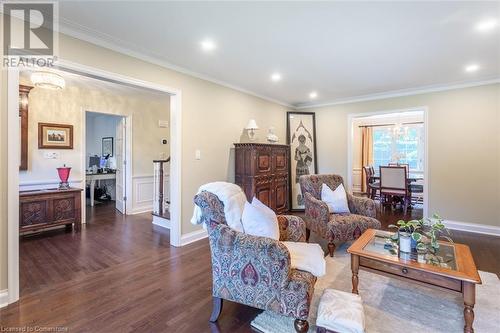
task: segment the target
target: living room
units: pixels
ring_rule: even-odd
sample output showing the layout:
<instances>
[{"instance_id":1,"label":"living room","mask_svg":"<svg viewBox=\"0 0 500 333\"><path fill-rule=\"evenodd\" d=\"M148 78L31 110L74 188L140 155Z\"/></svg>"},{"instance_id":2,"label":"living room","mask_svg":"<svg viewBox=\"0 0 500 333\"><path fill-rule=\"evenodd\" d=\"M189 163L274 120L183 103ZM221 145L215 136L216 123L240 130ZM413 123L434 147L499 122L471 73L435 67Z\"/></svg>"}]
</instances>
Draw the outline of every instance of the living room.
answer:
<instances>
[{"instance_id":1,"label":"living room","mask_svg":"<svg viewBox=\"0 0 500 333\"><path fill-rule=\"evenodd\" d=\"M500 178L500 73L499 2L404 2L367 3L327 2L260 3L98 2L58 2L56 66L42 69L66 77L70 73L147 94L167 96L166 117L143 129L162 131L159 121L168 121L168 134L160 134L140 149L146 156L132 152L130 162L153 170L153 159L171 158L161 173L169 173L169 183L157 181L146 192L163 207L168 207L168 227L153 225L151 211L122 214L98 204L82 210L81 230L41 230L31 237L19 236L21 178L19 168L20 144L20 85L28 84L21 73L41 68L3 68L1 84L0 245L0 324L1 328L38 326L78 331L259 331L270 332L316 329L319 304L327 308L327 289L352 294L355 283L360 297L332 294L342 305L362 300L363 306L354 327L364 321L366 331L396 331L403 326L430 332L461 331L494 331L499 286ZM209 183L214 193L236 182L251 203L254 197L277 213L281 233L272 247L284 252L282 231L295 243L319 244L326 272L313 277L302 311L282 315L284 293L274 295L260 284L265 277L258 267L243 266L260 277L254 290L246 274L252 301L232 295L242 290L229 288L219 295L216 274L218 248L209 245L212 230L234 233L206 220L212 214L197 195ZM423 223L399 227L417 228L446 227L455 245L456 264L446 262L437 270L416 260L394 264L400 270L388 279L372 272L382 264L355 246L368 239L368 229L393 230L388 225L422 219ZM65 151L51 149L60 159L41 159L54 181L57 167L74 167L66 181L82 190L85 150L73 150L78 161L65 158ZM375 155L382 146L390 150L383 159L359 157L364 149L352 130L387 124L384 138L370 145ZM321 202L309 210L322 196L315 184L321 183L335 193L341 182L348 211L333 215ZM21 261L21 251L32 251L31 260L38 260L38 276L49 282L35 290L25 289L23 269L36 261ZM428 274L439 291L415 284L414 270ZM402 179L400 188L382 184L391 172ZM5 14L13 8L3 7L2 30L19 18ZM208 230L191 222L194 208L204 206L199 216ZM387 239L387 247L403 253L401 241ZM67 257L44 267L57 249ZM57 123L42 112L32 123ZM163 137L168 136L168 155L159 156ZM367 118L396 113L396 117L367 122ZM403 113L421 112L420 119L404 119ZM34 86L33 96L52 93ZM252 300L258 294L271 297L265 302ZM419 123L419 136L412 136L414 123ZM363 167L374 169L374 175L365 175ZM249 239L241 231L235 239ZM403 270L403 281L393 278ZM101 147L100 158L110 154ZM257 175L251 175L249 169L258 167ZM33 129L30 140L36 141L37 133ZM33 55L24 51L20 60ZM291 272L303 272L292 265Z\"/></svg>"}]
</instances>

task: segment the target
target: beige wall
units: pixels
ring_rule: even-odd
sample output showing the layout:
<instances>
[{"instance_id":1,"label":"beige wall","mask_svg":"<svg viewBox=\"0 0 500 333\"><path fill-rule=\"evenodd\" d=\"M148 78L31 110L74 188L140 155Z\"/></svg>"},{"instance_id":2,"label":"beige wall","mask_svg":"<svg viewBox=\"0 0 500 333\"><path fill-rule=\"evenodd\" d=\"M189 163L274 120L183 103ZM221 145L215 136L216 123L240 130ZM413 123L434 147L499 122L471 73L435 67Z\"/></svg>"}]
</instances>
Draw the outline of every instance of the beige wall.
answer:
<instances>
[{"instance_id":1,"label":"beige wall","mask_svg":"<svg viewBox=\"0 0 500 333\"><path fill-rule=\"evenodd\" d=\"M182 224L182 235L200 228L189 223L193 208L193 198L199 186L204 183L217 180L231 180L234 161L230 158L230 152L233 142L239 142L244 127L250 118L254 118L262 129L259 134L262 139L268 127L275 126L277 135L283 140L285 136L285 113L288 108L225 87L170 70L63 35L60 40L60 57L63 59L171 87L182 90L182 208L181 212ZM195 160L195 149L201 149L201 160Z\"/></svg>"},{"instance_id":2,"label":"beige wall","mask_svg":"<svg viewBox=\"0 0 500 333\"><path fill-rule=\"evenodd\" d=\"M448 220L500 226L500 84L495 84L468 88L373 101L354 103L306 110L316 112L317 128L319 173L332 172L347 176L347 118L349 114L401 109L422 106L428 106L428 122L429 192L429 213L436 212Z\"/></svg>"},{"instance_id":3,"label":"beige wall","mask_svg":"<svg viewBox=\"0 0 500 333\"><path fill-rule=\"evenodd\" d=\"M85 152L83 152L82 141L83 136L82 129L83 112L86 110L126 116L132 116L132 154L133 158L132 175L153 175L152 160L160 158L160 152L169 153L168 145L162 145L160 139L169 135L168 128L158 128L158 120L169 120L170 97L166 95L148 99L131 93L126 95L122 95L104 90L96 90L72 85L62 90L54 90L39 88L32 89L29 95L29 121L28 170L20 172L20 184L35 181L52 180L57 179L55 168L63 164L72 167L70 180L84 180L84 171L81 167ZM74 150L54 150L38 149L38 122L73 124ZM60 154L59 159L46 159L43 154L48 151L54 151Z\"/></svg>"},{"instance_id":4,"label":"beige wall","mask_svg":"<svg viewBox=\"0 0 500 333\"><path fill-rule=\"evenodd\" d=\"M282 143L285 138L285 117L286 107L228 88L167 69L66 36L60 36L60 58L69 61L179 89L182 91L182 207L181 213L182 223L182 235L200 228L189 223L193 208L192 200L199 186L209 181L233 179L234 158L231 153L232 143L241 141L242 130L250 118L254 118L262 129L259 134L262 142L269 126L274 126ZM0 253L2 274L0 278L0 290L5 289L7 284L6 269L6 212L3 208L1 215ZM7 188L5 170L0 185L0 193L4 194ZM2 120L6 113L5 98L2 98ZM195 160L195 149L201 149L201 160ZM2 122L1 133L5 138L6 124ZM6 167L6 160L2 158L2 168ZM7 89L2 86L2 97ZM5 149L5 141L2 141L2 149ZM2 200L2 206L6 200Z\"/></svg>"}]
</instances>

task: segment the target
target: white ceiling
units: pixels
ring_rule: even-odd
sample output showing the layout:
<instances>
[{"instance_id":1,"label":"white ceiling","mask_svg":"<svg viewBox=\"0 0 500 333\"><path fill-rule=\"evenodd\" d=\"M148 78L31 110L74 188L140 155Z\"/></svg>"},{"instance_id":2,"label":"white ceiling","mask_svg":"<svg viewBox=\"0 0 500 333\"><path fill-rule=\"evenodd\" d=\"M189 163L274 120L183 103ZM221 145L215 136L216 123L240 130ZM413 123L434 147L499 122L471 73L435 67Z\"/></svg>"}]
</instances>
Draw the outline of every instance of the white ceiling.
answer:
<instances>
[{"instance_id":1,"label":"white ceiling","mask_svg":"<svg viewBox=\"0 0 500 333\"><path fill-rule=\"evenodd\" d=\"M60 27L62 32L192 74L294 106L328 103L378 94L500 79L500 27L488 33L480 33L474 28L478 22L486 18L500 19L500 2L310 2L160 2L67 1L59 3ZM200 49L200 41L210 37L217 45L217 49L208 54ZM478 63L481 69L474 73L466 73L463 68L470 63ZM274 72L282 73L282 81L275 83L270 81L270 75ZM318 97L311 102L308 96L311 91L317 91Z\"/></svg>"}]
</instances>

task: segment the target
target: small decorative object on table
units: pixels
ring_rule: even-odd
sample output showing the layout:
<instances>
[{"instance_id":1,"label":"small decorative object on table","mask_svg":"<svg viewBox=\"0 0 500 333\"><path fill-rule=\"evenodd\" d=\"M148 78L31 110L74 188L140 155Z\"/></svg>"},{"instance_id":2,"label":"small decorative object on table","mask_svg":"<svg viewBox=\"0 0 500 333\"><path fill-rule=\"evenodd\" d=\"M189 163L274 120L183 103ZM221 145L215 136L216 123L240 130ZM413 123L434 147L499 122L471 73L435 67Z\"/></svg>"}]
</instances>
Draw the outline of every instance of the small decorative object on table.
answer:
<instances>
[{"instance_id":1,"label":"small decorative object on table","mask_svg":"<svg viewBox=\"0 0 500 333\"><path fill-rule=\"evenodd\" d=\"M66 167L65 163L63 167L61 167L57 168L58 174L61 181L59 184L59 190L66 190L70 188L68 181L70 173L71 167Z\"/></svg>"},{"instance_id":2,"label":"small decorative object on table","mask_svg":"<svg viewBox=\"0 0 500 333\"><path fill-rule=\"evenodd\" d=\"M411 253L413 247L415 248L416 244L413 246L413 241L415 241L414 234L422 226L419 220L411 220L409 221L399 220L396 225L389 225L389 227L398 229L398 232L393 235L393 239L398 241L399 247L399 251L406 253Z\"/></svg>"}]
</instances>

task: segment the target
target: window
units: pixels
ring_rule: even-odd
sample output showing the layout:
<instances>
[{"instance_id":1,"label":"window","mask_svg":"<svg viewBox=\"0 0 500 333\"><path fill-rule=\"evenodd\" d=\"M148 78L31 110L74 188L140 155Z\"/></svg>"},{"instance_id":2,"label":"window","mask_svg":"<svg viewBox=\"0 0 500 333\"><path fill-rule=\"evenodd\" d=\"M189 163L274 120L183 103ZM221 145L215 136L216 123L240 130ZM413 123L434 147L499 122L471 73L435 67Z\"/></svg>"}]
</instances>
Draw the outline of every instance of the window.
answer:
<instances>
[{"instance_id":1,"label":"window","mask_svg":"<svg viewBox=\"0 0 500 333\"><path fill-rule=\"evenodd\" d=\"M423 171L424 137L424 133L423 124L411 124L400 126L389 126L373 127L373 149L374 167L377 168L381 165L387 165L391 162L408 163L411 171Z\"/></svg>"}]
</instances>

